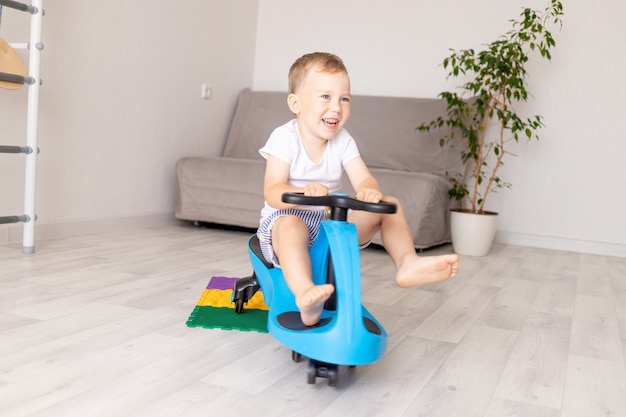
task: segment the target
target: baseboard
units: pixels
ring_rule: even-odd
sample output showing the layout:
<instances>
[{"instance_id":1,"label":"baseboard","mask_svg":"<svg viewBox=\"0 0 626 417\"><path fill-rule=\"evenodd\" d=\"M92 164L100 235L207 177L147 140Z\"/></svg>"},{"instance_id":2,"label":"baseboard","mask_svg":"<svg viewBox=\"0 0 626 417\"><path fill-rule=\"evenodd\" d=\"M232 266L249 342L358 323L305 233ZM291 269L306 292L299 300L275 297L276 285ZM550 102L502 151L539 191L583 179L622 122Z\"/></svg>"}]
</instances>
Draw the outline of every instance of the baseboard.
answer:
<instances>
[{"instance_id":1,"label":"baseboard","mask_svg":"<svg viewBox=\"0 0 626 417\"><path fill-rule=\"evenodd\" d=\"M626 257L626 245L615 244L562 238L516 233L498 231L495 238L496 242L505 244L540 248L599 255L621 257Z\"/></svg>"},{"instance_id":2,"label":"baseboard","mask_svg":"<svg viewBox=\"0 0 626 417\"><path fill-rule=\"evenodd\" d=\"M121 230L138 227L148 227L177 224L182 222L175 218L173 213L164 213L120 218L98 219L71 222L49 223L37 223L35 227L35 245L38 240L63 238L113 230ZM23 226L20 222L15 224L7 225L0 228L0 244L8 244L22 242L23 236Z\"/></svg>"},{"instance_id":3,"label":"baseboard","mask_svg":"<svg viewBox=\"0 0 626 417\"><path fill-rule=\"evenodd\" d=\"M181 220L176 219L173 212L140 216L118 218L89 220L76 222L48 223L37 224L35 228L35 245L37 240L61 238L76 236L113 230L120 230L137 227L149 227L165 225L180 224ZM626 258L626 245L569 239L527 234L498 231L494 240L499 243L513 245L600 255L622 257ZM22 223L0 226L0 244L8 244L21 242L23 237Z\"/></svg>"}]
</instances>

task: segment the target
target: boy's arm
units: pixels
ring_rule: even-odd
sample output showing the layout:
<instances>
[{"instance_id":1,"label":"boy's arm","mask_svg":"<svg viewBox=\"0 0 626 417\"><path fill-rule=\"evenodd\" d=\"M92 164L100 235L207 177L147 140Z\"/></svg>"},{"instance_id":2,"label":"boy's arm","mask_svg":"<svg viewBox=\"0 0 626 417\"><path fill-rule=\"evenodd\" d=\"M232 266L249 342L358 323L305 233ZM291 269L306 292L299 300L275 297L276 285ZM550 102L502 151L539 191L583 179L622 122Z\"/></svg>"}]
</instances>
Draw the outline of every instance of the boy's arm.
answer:
<instances>
[{"instance_id":1,"label":"boy's arm","mask_svg":"<svg viewBox=\"0 0 626 417\"><path fill-rule=\"evenodd\" d=\"M361 201L372 202L376 203L381 201L383 197L378 181L373 176L360 156L349 161L344 167L347 174L356 193L356 198Z\"/></svg>"},{"instance_id":2,"label":"boy's arm","mask_svg":"<svg viewBox=\"0 0 626 417\"><path fill-rule=\"evenodd\" d=\"M328 188L322 184L312 183L305 186L307 187L296 187L288 185L289 173L290 168L289 164L272 155L268 155L265 174L264 185L264 198L270 206L279 209L283 209L295 207L295 204L282 203L282 195L287 192L296 192L303 193L308 196L319 196L328 194Z\"/></svg>"}]
</instances>

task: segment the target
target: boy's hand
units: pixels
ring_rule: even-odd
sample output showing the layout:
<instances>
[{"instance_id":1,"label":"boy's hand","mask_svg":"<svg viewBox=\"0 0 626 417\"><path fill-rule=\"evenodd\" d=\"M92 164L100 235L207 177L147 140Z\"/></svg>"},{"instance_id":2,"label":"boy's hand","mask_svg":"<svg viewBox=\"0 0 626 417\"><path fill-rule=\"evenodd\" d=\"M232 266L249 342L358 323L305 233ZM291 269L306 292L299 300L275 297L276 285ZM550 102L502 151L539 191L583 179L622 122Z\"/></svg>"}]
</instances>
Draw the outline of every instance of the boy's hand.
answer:
<instances>
[{"instance_id":1,"label":"boy's hand","mask_svg":"<svg viewBox=\"0 0 626 417\"><path fill-rule=\"evenodd\" d=\"M356 199L366 202L377 203L381 201L383 197L383 193L379 190L374 188L363 188L356 194Z\"/></svg>"},{"instance_id":2,"label":"boy's hand","mask_svg":"<svg viewBox=\"0 0 626 417\"><path fill-rule=\"evenodd\" d=\"M322 184L316 183L310 183L312 184L307 184L304 188L304 195L307 196L324 196L328 195L328 187Z\"/></svg>"}]
</instances>

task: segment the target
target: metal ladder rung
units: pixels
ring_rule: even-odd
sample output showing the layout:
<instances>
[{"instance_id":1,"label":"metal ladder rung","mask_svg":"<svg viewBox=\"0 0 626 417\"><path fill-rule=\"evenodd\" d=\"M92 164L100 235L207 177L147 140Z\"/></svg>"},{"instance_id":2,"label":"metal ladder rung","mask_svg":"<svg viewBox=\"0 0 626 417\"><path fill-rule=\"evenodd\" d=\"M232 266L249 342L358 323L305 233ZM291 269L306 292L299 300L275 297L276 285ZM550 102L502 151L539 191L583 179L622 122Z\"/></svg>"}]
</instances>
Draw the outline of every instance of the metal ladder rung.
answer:
<instances>
[{"instance_id":1,"label":"metal ladder rung","mask_svg":"<svg viewBox=\"0 0 626 417\"><path fill-rule=\"evenodd\" d=\"M1 72L0 73L0 81L4 81L23 84L31 85L35 83L35 79L33 77L7 73Z\"/></svg>"}]
</instances>

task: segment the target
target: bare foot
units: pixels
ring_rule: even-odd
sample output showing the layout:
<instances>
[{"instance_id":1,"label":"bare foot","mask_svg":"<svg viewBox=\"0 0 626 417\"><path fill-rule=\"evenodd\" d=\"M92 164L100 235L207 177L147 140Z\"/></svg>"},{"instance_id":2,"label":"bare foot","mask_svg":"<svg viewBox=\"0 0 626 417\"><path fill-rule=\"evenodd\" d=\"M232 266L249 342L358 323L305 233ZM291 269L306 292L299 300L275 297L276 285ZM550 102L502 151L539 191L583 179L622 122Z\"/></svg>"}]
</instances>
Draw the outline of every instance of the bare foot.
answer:
<instances>
[{"instance_id":1,"label":"bare foot","mask_svg":"<svg viewBox=\"0 0 626 417\"><path fill-rule=\"evenodd\" d=\"M458 255L454 254L448 254L446 255L423 257L414 256L406 257L398 269L396 277L396 282L401 287L410 287L430 283L442 281L456 275L458 268Z\"/></svg>"},{"instance_id":2,"label":"bare foot","mask_svg":"<svg viewBox=\"0 0 626 417\"><path fill-rule=\"evenodd\" d=\"M310 288L298 296L296 298L296 304L300 310L302 322L308 326L312 326L318 323L322 312L324 303L330 296L333 293L334 289L333 285L329 284L322 285L317 285Z\"/></svg>"}]
</instances>

